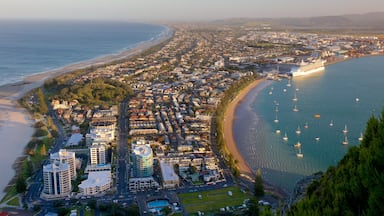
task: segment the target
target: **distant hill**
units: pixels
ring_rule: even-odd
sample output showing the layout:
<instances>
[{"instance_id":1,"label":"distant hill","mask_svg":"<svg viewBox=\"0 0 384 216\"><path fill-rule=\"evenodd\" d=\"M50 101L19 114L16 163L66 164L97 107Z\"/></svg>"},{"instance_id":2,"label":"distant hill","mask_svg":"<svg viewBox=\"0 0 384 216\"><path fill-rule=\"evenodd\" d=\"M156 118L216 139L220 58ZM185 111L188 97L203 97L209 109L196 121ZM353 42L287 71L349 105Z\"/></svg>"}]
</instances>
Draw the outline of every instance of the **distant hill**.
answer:
<instances>
[{"instance_id":1,"label":"distant hill","mask_svg":"<svg viewBox=\"0 0 384 216\"><path fill-rule=\"evenodd\" d=\"M214 22L218 23L235 24L262 23L269 24L275 27L285 28L306 29L358 29L369 30L384 31L384 12L371 12L373 13L359 14L353 14L330 16L304 17L288 18L257 18L251 19L243 18L224 20L220 20Z\"/></svg>"}]
</instances>

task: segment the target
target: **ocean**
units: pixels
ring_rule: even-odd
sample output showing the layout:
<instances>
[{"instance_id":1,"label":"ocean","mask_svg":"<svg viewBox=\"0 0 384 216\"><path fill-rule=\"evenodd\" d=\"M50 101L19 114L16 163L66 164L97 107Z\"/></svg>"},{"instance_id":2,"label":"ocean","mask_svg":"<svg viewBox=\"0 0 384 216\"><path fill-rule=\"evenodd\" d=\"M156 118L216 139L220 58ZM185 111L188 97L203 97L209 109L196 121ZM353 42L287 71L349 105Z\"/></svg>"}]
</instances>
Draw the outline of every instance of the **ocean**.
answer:
<instances>
[{"instance_id":1,"label":"ocean","mask_svg":"<svg viewBox=\"0 0 384 216\"><path fill-rule=\"evenodd\" d=\"M364 133L367 121L372 115L378 116L384 108L384 86L382 81L384 77L384 56L377 56L354 59L327 66L325 71L303 77L296 77L289 82L286 78L280 82L276 81L265 81L250 92L236 110L236 118L234 124L234 136L240 151L253 170L261 168L264 179L270 183L279 187L291 193L297 181L305 176L320 171L324 171L331 165L336 165L351 146L359 145L360 133ZM293 146L298 142L302 143L300 149ZM302 159L297 156L299 150L303 155ZM286 132L288 141L282 140ZM346 139L349 144L342 144ZM293 111L296 104L297 112ZM343 132L346 126L347 132ZM300 133L295 132L299 129Z\"/></svg>"},{"instance_id":2,"label":"ocean","mask_svg":"<svg viewBox=\"0 0 384 216\"><path fill-rule=\"evenodd\" d=\"M122 52L135 47L144 42L157 39L163 33L168 29L164 26L147 24L123 22L87 21L43 21L11 20L0 20L0 77L0 86L6 84L22 81L27 76L63 67L67 65Z\"/></svg>"}]
</instances>

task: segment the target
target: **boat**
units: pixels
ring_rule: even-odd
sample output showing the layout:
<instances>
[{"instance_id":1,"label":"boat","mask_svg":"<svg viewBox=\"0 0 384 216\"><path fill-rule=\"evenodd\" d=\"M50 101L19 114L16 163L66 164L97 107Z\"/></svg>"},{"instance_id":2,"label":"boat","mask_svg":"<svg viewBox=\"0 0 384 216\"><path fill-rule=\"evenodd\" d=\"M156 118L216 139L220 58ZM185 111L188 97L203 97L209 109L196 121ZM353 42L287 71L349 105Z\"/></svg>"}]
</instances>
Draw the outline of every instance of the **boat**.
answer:
<instances>
[{"instance_id":1,"label":"boat","mask_svg":"<svg viewBox=\"0 0 384 216\"><path fill-rule=\"evenodd\" d=\"M275 123L279 123L279 121L276 113L274 121Z\"/></svg>"},{"instance_id":2,"label":"boat","mask_svg":"<svg viewBox=\"0 0 384 216\"><path fill-rule=\"evenodd\" d=\"M295 155L299 158L303 158L303 153L301 152L301 148L299 148L299 150L297 154Z\"/></svg>"},{"instance_id":3,"label":"boat","mask_svg":"<svg viewBox=\"0 0 384 216\"><path fill-rule=\"evenodd\" d=\"M359 102L360 99L357 97L355 99L356 102Z\"/></svg>"},{"instance_id":4,"label":"boat","mask_svg":"<svg viewBox=\"0 0 384 216\"><path fill-rule=\"evenodd\" d=\"M295 103L293 110L294 112L298 112L299 111Z\"/></svg>"},{"instance_id":5,"label":"boat","mask_svg":"<svg viewBox=\"0 0 384 216\"><path fill-rule=\"evenodd\" d=\"M318 141L320 140L320 137L315 137L315 140Z\"/></svg>"},{"instance_id":6,"label":"boat","mask_svg":"<svg viewBox=\"0 0 384 216\"><path fill-rule=\"evenodd\" d=\"M304 126L305 129L309 128L308 122L306 122Z\"/></svg>"},{"instance_id":7,"label":"boat","mask_svg":"<svg viewBox=\"0 0 384 216\"><path fill-rule=\"evenodd\" d=\"M361 131L360 136L358 139L360 142L363 140L363 133Z\"/></svg>"},{"instance_id":8,"label":"boat","mask_svg":"<svg viewBox=\"0 0 384 216\"><path fill-rule=\"evenodd\" d=\"M333 127L334 123L333 125L333 120L331 120L331 122L329 124L330 127Z\"/></svg>"},{"instance_id":9,"label":"boat","mask_svg":"<svg viewBox=\"0 0 384 216\"><path fill-rule=\"evenodd\" d=\"M283 92L287 92L287 88L286 90L284 87Z\"/></svg>"},{"instance_id":10,"label":"boat","mask_svg":"<svg viewBox=\"0 0 384 216\"><path fill-rule=\"evenodd\" d=\"M314 114L314 118L320 118L320 114Z\"/></svg>"},{"instance_id":11,"label":"boat","mask_svg":"<svg viewBox=\"0 0 384 216\"><path fill-rule=\"evenodd\" d=\"M278 129L274 132L276 132L276 134L280 134L282 132Z\"/></svg>"},{"instance_id":12,"label":"boat","mask_svg":"<svg viewBox=\"0 0 384 216\"><path fill-rule=\"evenodd\" d=\"M287 87L291 87L291 83L289 78L288 81L288 83L286 85Z\"/></svg>"},{"instance_id":13,"label":"boat","mask_svg":"<svg viewBox=\"0 0 384 216\"><path fill-rule=\"evenodd\" d=\"M284 141L288 141L288 137L286 132L283 138Z\"/></svg>"},{"instance_id":14,"label":"boat","mask_svg":"<svg viewBox=\"0 0 384 216\"><path fill-rule=\"evenodd\" d=\"M347 125L345 125L344 129L341 131L345 134L348 133Z\"/></svg>"},{"instance_id":15,"label":"boat","mask_svg":"<svg viewBox=\"0 0 384 216\"><path fill-rule=\"evenodd\" d=\"M296 130L296 134L299 134L297 135L301 134L301 130L299 126L298 127Z\"/></svg>"},{"instance_id":16,"label":"boat","mask_svg":"<svg viewBox=\"0 0 384 216\"><path fill-rule=\"evenodd\" d=\"M295 144L294 145L295 148L300 148L301 147L301 143L299 141Z\"/></svg>"},{"instance_id":17,"label":"boat","mask_svg":"<svg viewBox=\"0 0 384 216\"><path fill-rule=\"evenodd\" d=\"M347 145L348 144L348 140L346 135L345 134L344 139L342 143L343 145Z\"/></svg>"},{"instance_id":18,"label":"boat","mask_svg":"<svg viewBox=\"0 0 384 216\"><path fill-rule=\"evenodd\" d=\"M291 72L290 72L292 77L304 76L312 74L317 72L324 71L325 68L324 63L326 62L320 59L317 59L317 60L310 62L305 62L303 61L299 64L295 66L297 67L292 68Z\"/></svg>"},{"instance_id":19,"label":"boat","mask_svg":"<svg viewBox=\"0 0 384 216\"><path fill-rule=\"evenodd\" d=\"M295 92L293 99L292 100L296 102L297 100L298 102L298 99L296 94Z\"/></svg>"}]
</instances>

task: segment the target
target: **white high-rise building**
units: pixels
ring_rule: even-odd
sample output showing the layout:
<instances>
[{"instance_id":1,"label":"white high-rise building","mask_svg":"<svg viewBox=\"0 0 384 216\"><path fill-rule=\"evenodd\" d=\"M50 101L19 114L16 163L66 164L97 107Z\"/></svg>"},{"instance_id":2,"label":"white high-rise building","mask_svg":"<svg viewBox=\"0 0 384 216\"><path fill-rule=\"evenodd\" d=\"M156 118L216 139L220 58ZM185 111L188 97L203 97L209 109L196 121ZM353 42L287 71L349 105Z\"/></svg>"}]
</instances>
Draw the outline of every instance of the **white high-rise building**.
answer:
<instances>
[{"instance_id":1,"label":"white high-rise building","mask_svg":"<svg viewBox=\"0 0 384 216\"><path fill-rule=\"evenodd\" d=\"M92 165L102 164L106 164L106 147L104 142L99 142L101 143L93 143L91 147L89 148L90 150L90 160Z\"/></svg>"},{"instance_id":2,"label":"white high-rise building","mask_svg":"<svg viewBox=\"0 0 384 216\"><path fill-rule=\"evenodd\" d=\"M75 179L77 175L76 172L76 162L75 153L73 152L68 151L65 149L60 149L60 151L55 153L51 153L50 155L51 163L54 164L55 162L66 163L69 165L70 175L71 179Z\"/></svg>"},{"instance_id":3,"label":"white high-rise building","mask_svg":"<svg viewBox=\"0 0 384 216\"><path fill-rule=\"evenodd\" d=\"M44 186L42 194L42 197L50 199L59 198L64 197L70 195L72 187L71 185L70 168L69 164L65 162L64 162L54 161L56 162L43 166L43 176Z\"/></svg>"},{"instance_id":4,"label":"white high-rise building","mask_svg":"<svg viewBox=\"0 0 384 216\"><path fill-rule=\"evenodd\" d=\"M153 153L151 147L148 145L133 145L132 155L133 169L133 173L134 177L138 178L149 177L153 175Z\"/></svg>"}]
</instances>

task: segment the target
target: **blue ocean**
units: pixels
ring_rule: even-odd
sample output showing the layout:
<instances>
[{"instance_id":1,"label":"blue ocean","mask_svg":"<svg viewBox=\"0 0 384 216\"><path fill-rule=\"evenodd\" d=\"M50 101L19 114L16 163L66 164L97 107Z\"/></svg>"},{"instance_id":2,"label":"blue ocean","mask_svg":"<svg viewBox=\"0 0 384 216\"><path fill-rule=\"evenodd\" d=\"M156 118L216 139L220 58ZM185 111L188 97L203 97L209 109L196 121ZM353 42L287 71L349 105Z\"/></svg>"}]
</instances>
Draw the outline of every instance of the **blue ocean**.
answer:
<instances>
[{"instance_id":1,"label":"blue ocean","mask_svg":"<svg viewBox=\"0 0 384 216\"><path fill-rule=\"evenodd\" d=\"M384 77L384 56L354 59L327 66L325 71L303 77L296 77L291 81L285 80L279 81L265 81L250 92L236 110L236 118L234 124L234 135L240 151L253 170L260 168L264 179L271 183L291 192L297 181L305 176L320 171L325 171L329 166L337 164L351 146L360 145L360 134L364 132L368 119L372 116L379 116L384 107L383 83ZM296 142L301 142L301 148L295 147ZM287 133L287 140L282 139Z\"/></svg>"},{"instance_id":2,"label":"blue ocean","mask_svg":"<svg viewBox=\"0 0 384 216\"><path fill-rule=\"evenodd\" d=\"M0 20L0 86L6 84L22 81L27 76L32 74L39 73L66 66L67 65L121 52L134 47L144 42L156 39L168 29L164 26L147 24L123 22L85 21L48 21L6 20Z\"/></svg>"}]
</instances>

